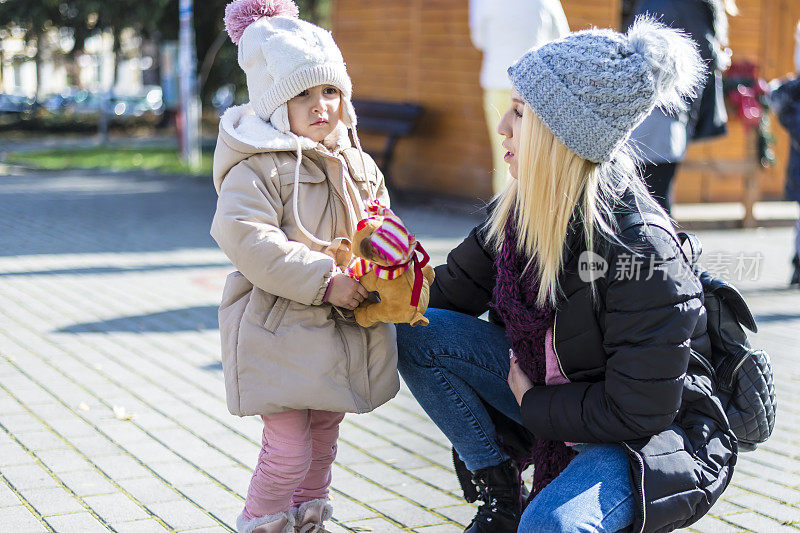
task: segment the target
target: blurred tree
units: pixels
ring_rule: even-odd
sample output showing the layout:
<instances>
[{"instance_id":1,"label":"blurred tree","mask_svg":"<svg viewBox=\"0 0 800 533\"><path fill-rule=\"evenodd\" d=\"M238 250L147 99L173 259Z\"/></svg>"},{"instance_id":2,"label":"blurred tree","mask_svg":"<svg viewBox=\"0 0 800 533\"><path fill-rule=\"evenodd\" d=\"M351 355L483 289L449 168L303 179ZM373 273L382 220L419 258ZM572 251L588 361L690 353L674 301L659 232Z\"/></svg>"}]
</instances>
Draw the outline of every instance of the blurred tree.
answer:
<instances>
[{"instance_id":1,"label":"blurred tree","mask_svg":"<svg viewBox=\"0 0 800 533\"><path fill-rule=\"evenodd\" d=\"M223 85L231 84L236 85L238 100L245 100L247 96L245 75L237 63L237 48L230 40L225 32L223 19L225 7L231 0L203 0L202 9L195 9L194 19L198 65L198 81L204 103L209 103L215 91ZM301 18L327 27L330 14L330 0L296 0ZM160 38L176 41L178 29L178 0L168 0L166 8L162 11L157 25Z\"/></svg>"},{"instance_id":2,"label":"blurred tree","mask_svg":"<svg viewBox=\"0 0 800 533\"><path fill-rule=\"evenodd\" d=\"M313 23L330 29L330 0L295 0L300 10L300 17Z\"/></svg>"},{"instance_id":3,"label":"blurred tree","mask_svg":"<svg viewBox=\"0 0 800 533\"><path fill-rule=\"evenodd\" d=\"M100 31L109 31L113 37L113 49L118 62L120 47L119 35L124 28L131 28L143 35L151 35L158 30L158 23L171 0L40 0L34 3L27 0L5 0L0 3L0 21L6 21L5 26L15 26L25 30L25 40L30 43L43 43L42 35L50 28L69 28L75 43L67 58L74 64L76 57L83 49L86 38ZM37 66L39 62L44 46L37 46Z\"/></svg>"},{"instance_id":4,"label":"blurred tree","mask_svg":"<svg viewBox=\"0 0 800 533\"><path fill-rule=\"evenodd\" d=\"M120 54L121 50L120 34L124 29L131 28L138 34L146 38L152 35L158 31L158 22L170 6L170 0L70 0L70 3L78 5L83 12L93 15L88 20L95 19L94 28L101 30L109 31L113 38L113 49L115 60L115 64L119 64L122 58ZM116 85L116 68L114 78L112 85Z\"/></svg>"},{"instance_id":5,"label":"blurred tree","mask_svg":"<svg viewBox=\"0 0 800 533\"><path fill-rule=\"evenodd\" d=\"M225 7L230 0L203 0L202 9L194 9L194 23L198 70L198 81L204 103L210 102L214 92L222 85L231 83L239 87L244 86L244 75L237 63L237 50L225 33L223 19ZM167 0L167 5L157 23L158 40L177 40L179 27L178 12L179 0Z\"/></svg>"},{"instance_id":6,"label":"blurred tree","mask_svg":"<svg viewBox=\"0 0 800 533\"><path fill-rule=\"evenodd\" d=\"M115 57L119 62L120 44L119 36L124 28L131 28L144 38L159 42L163 40L178 40L178 0L36 0L0 0L0 26L18 26L26 31L26 41L37 42L46 29L52 27L69 28L75 41L74 47L67 55L72 64L83 49L86 38L100 31L108 31L113 35ZM201 84L203 101L208 102L219 87L226 84L234 84L242 97L246 96L245 75L238 66L236 46L225 36L223 19L224 9L230 0L204 0L195 9L194 18L198 64L198 79ZM330 0L296 0L302 18L324 26L329 26Z\"/></svg>"},{"instance_id":7,"label":"blurred tree","mask_svg":"<svg viewBox=\"0 0 800 533\"><path fill-rule=\"evenodd\" d=\"M59 9L60 2L56 0L44 0L32 3L25 0L7 0L0 3L0 20L11 22L5 25L12 25L25 30L25 44L36 44L36 52L34 59L36 66L37 79L42 79L42 60L45 52L44 35L49 28L57 26L61 17ZM37 98L39 95L39 84L37 84Z\"/></svg>"}]
</instances>

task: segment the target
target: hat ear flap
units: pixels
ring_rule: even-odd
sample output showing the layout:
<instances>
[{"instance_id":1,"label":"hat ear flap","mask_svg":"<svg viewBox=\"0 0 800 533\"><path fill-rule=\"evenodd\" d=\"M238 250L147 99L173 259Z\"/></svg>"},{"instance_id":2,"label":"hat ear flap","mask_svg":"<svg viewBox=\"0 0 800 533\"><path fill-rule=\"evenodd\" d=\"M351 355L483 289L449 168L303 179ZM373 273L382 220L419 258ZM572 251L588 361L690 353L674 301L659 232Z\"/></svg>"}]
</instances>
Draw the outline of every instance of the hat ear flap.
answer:
<instances>
[{"instance_id":1,"label":"hat ear flap","mask_svg":"<svg viewBox=\"0 0 800 533\"><path fill-rule=\"evenodd\" d=\"M274 127L283 133L289 133L290 127L288 112L288 105L285 103L276 108L270 117L269 121Z\"/></svg>"},{"instance_id":2,"label":"hat ear flap","mask_svg":"<svg viewBox=\"0 0 800 533\"><path fill-rule=\"evenodd\" d=\"M352 103L350 99L342 96L341 115L341 119L344 124L347 128L352 129L355 127L357 122L355 110Z\"/></svg>"}]
</instances>

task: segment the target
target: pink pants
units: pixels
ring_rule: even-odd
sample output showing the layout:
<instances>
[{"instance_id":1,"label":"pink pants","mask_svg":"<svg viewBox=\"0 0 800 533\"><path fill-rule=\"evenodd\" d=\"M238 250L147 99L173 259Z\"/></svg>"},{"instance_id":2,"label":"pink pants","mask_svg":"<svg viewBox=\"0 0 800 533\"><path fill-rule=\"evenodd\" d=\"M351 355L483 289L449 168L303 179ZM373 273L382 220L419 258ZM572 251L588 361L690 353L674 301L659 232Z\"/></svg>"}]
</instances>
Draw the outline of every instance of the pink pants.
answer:
<instances>
[{"instance_id":1,"label":"pink pants","mask_svg":"<svg viewBox=\"0 0 800 533\"><path fill-rule=\"evenodd\" d=\"M311 410L291 410L262 417L264 424L261 449L256 467L251 480L245 504L244 517L250 519L256 517L288 511L290 506L298 506L304 502L316 499L326 499L331 481L331 467L336 455L339 426L345 413Z\"/></svg>"}]
</instances>

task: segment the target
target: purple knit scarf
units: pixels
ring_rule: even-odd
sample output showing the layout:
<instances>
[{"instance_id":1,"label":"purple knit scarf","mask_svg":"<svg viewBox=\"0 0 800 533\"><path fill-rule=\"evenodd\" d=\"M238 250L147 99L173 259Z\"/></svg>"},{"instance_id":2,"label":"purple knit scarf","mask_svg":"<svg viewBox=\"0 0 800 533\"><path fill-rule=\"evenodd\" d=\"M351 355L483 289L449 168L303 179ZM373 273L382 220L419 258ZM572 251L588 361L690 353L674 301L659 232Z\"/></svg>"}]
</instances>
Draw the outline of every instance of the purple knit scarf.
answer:
<instances>
[{"instance_id":1,"label":"purple knit scarf","mask_svg":"<svg viewBox=\"0 0 800 533\"><path fill-rule=\"evenodd\" d=\"M545 333L554 324L554 310L548 306L539 307L536 302L539 284L535 263L523 274L528 259L516 251L517 239L515 217L512 211L506 225L502 248L494 261L497 275L492 305L505 324L506 332L521 368L537 387L545 385ZM573 450L561 442L540 439L534 436L529 456L522 461L535 467L531 497L540 491L564 469L575 455Z\"/></svg>"}]
</instances>

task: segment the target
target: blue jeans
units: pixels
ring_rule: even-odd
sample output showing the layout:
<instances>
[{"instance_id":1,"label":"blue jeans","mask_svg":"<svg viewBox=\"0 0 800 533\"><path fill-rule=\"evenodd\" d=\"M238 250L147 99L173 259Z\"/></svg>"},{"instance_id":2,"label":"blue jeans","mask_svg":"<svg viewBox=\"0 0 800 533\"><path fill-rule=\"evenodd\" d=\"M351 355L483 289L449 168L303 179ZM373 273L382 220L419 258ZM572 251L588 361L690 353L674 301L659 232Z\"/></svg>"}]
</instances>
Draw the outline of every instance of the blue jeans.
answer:
<instances>
[{"instance_id":1,"label":"blue jeans","mask_svg":"<svg viewBox=\"0 0 800 533\"><path fill-rule=\"evenodd\" d=\"M635 505L629 471L629 460L622 444L580 444L575 447L578 454L561 474L541 491L525 509L517 533L543 533L612 532L625 531L633 522Z\"/></svg>"},{"instance_id":2,"label":"blue jeans","mask_svg":"<svg viewBox=\"0 0 800 533\"><path fill-rule=\"evenodd\" d=\"M429 309L426 315L430 322L429 326L413 328L406 324L397 324L399 356L398 366L404 381L427 414L448 438L468 469L473 471L502 463L509 458L498 445L495 428L483 402L487 403L515 421L520 422L520 409L507 383L510 344L503 328L480 319L447 310ZM632 524L634 506L627 458L621 444L585 444L578 446L579 454L561 474L529 504L522 518L519 533L554 531L618 531Z\"/></svg>"},{"instance_id":3,"label":"blue jeans","mask_svg":"<svg viewBox=\"0 0 800 533\"><path fill-rule=\"evenodd\" d=\"M488 403L513 420L521 422L520 409L508 385L509 355L510 344L503 328L468 315L439 309L429 309L426 314L431 324L411 328L408 324L397 324L397 339L399 352L398 367L405 382L426 413L448 438L464 463L472 471L499 464L509 458L498 444L494 425L481 399Z\"/></svg>"}]
</instances>

